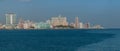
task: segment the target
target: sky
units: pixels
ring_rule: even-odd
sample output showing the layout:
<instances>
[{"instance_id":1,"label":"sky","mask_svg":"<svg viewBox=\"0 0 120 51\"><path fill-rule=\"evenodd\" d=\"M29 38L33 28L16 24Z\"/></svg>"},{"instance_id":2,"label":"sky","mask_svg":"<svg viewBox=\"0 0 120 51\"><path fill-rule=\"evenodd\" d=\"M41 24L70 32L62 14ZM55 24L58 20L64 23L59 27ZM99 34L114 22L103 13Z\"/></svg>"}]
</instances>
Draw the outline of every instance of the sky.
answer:
<instances>
[{"instance_id":1,"label":"sky","mask_svg":"<svg viewBox=\"0 0 120 51\"><path fill-rule=\"evenodd\" d=\"M58 16L60 14L67 17L69 22L73 22L75 21L75 17L78 16L81 22L85 23L88 22L92 24L99 24L107 28L120 28L120 22L119 24L120 20L120 0L0 0L0 23L5 23L5 14L8 13L15 13L17 15L17 19L18 19L22 18L28 20L26 19L32 20L36 22L44 21L50 19L51 17Z\"/></svg>"}]
</instances>

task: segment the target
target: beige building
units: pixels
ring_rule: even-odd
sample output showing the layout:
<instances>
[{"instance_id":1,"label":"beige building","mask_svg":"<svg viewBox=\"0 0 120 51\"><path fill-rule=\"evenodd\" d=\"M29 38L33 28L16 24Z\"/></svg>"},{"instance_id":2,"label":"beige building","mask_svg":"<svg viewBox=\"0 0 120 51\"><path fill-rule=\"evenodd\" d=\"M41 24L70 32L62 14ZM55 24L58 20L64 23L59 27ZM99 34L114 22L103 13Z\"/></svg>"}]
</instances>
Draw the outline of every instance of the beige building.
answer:
<instances>
[{"instance_id":1,"label":"beige building","mask_svg":"<svg viewBox=\"0 0 120 51\"><path fill-rule=\"evenodd\" d=\"M58 25L67 26L68 25L67 18L66 17L62 17L60 14L58 17L52 17L51 20L51 25L54 26L60 26Z\"/></svg>"}]
</instances>

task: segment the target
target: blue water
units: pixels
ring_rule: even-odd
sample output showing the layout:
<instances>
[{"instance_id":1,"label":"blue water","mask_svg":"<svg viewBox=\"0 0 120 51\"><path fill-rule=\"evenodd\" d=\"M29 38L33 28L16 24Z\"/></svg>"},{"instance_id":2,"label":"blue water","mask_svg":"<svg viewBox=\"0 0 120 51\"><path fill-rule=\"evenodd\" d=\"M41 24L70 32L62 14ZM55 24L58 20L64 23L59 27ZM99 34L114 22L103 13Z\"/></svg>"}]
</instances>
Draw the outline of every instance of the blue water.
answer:
<instances>
[{"instance_id":1,"label":"blue water","mask_svg":"<svg viewBox=\"0 0 120 51\"><path fill-rule=\"evenodd\" d=\"M118 29L114 29L98 30L81 30L76 29L72 30L0 30L0 51L120 51L120 40L119 42L120 36L120 30Z\"/></svg>"}]
</instances>

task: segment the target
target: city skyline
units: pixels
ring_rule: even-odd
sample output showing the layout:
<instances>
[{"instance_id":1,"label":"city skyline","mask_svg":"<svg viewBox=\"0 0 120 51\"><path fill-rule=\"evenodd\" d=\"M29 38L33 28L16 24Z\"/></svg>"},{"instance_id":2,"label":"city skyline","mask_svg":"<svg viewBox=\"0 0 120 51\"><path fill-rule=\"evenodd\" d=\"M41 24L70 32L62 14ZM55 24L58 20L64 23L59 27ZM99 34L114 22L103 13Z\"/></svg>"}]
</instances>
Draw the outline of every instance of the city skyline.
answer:
<instances>
[{"instance_id":1,"label":"city skyline","mask_svg":"<svg viewBox=\"0 0 120 51\"><path fill-rule=\"evenodd\" d=\"M7 22L4 24L0 24L0 29L102 29L105 28L100 25L101 24L96 24L84 23L81 21L79 21L79 17L75 17L75 18L74 22L69 22L67 17L60 15L52 17L44 21L35 22L32 20L26 19L28 20L22 19L18 19L18 21L15 20L17 20L16 15L15 13L7 13L5 14L6 18L5 21Z\"/></svg>"},{"instance_id":2,"label":"city skyline","mask_svg":"<svg viewBox=\"0 0 120 51\"><path fill-rule=\"evenodd\" d=\"M0 7L1 5L0 14L0 23L4 22L5 24L4 18L5 20L5 13L7 13L12 12L17 14L17 18L23 18L32 20L37 22L39 21L43 21L54 16L58 16L56 15L61 14L66 17L70 19L67 21L73 22L74 17L79 16L79 20L83 21L84 22L91 22L93 24L101 24L103 26L107 28L120 28L119 20L120 14L119 15L120 11L119 9L120 7L119 0L90 0L92 1L86 0L71 0L67 1L63 0L58 1L54 0L0 0Z\"/></svg>"}]
</instances>

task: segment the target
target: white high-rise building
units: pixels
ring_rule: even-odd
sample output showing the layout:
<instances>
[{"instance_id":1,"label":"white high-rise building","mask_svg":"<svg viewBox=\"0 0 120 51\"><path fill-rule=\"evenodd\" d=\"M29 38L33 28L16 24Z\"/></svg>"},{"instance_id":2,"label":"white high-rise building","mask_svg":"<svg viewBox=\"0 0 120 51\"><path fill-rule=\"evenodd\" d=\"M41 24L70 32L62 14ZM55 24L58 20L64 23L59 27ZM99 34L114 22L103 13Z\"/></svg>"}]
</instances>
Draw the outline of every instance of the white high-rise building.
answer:
<instances>
[{"instance_id":1,"label":"white high-rise building","mask_svg":"<svg viewBox=\"0 0 120 51\"><path fill-rule=\"evenodd\" d=\"M12 13L7 13L9 14L5 14L6 18L6 25L15 25L16 23L16 14Z\"/></svg>"}]
</instances>

